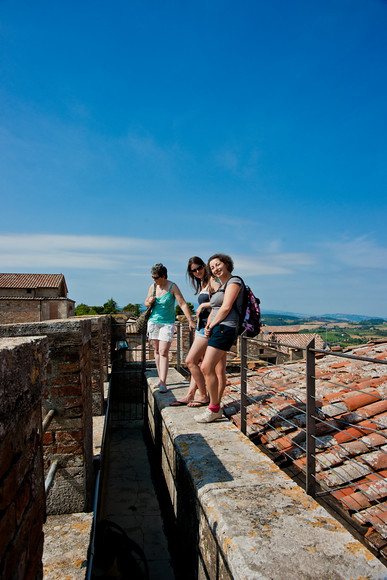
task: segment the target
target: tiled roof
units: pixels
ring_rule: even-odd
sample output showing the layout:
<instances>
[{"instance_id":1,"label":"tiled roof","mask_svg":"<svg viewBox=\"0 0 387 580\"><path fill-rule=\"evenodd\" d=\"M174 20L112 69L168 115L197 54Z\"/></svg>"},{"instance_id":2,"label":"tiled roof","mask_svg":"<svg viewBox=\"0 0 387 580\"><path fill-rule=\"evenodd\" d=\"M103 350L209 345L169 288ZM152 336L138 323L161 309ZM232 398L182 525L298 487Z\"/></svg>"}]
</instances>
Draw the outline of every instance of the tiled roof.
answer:
<instances>
[{"instance_id":1,"label":"tiled roof","mask_svg":"<svg viewBox=\"0 0 387 580\"><path fill-rule=\"evenodd\" d=\"M383 558L387 559L387 365L345 358L332 355L317 359L315 372L317 413L316 430L316 478L322 489L338 501L343 511L361 527L367 541ZM302 472L306 471L305 405L306 401L305 360L272 367L266 367L248 371L247 433L257 442L292 461ZM227 415L240 427L240 376L229 375L224 400ZM387 361L387 342L381 343L376 342L346 350L347 354Z\"/></svg>"},{"instance_id":2,"label":"tiled roof","mask_svg":"<svg viewBox=\"0 0 387 580\"><path fill-rule=\"evenodd\" d=\"M0 273L0 288L15 288L13 289L22 288L58 288L63 281L64 283L64 278L63 274L36 274L14 273Z\"/></svg>"},{"instance_id":3,"label":"tiled roof","mask_svg":"<svg viewBox=\"0 0 387 580\"><path fill-rule=\"evenodd\" d=\"M50 297L44 296L39 297L21 296L0 296L0 301L3 300L10 300L15 301L13 300L26 301L38 301L55 300L53 301L64 300L69 302L73 302L75 303L76 302L63 296Z\"/></svg>"},{"instance_id":4,"label":"tiled roof","mask_svg":"<svg viewBox=\"0 0 387 580\"><path fill-rule=\"evenodd\" d=\"M316 334L298 334L294 333L288 334L280 334L274 333L269 335L265 340L273 341L278 340L278 342L283 343L290 346L281 346L275 347L275 345L270 345L273 347L282 352L287 353L291 350L292 347L305 348L314 337L315 341L315 349L323 349L324 343L320 336Z\"/></svg>"},{"instance_id":5,"label":"tiled roof","mask_svg":"<svg viewBox=\"0 0 387 580\"><path fill-rule=\"evenodd\" d=\"M262 332L266 334L267 332L268 334L275 333L283 333L287 334L292 333L299 333L300 329L300 326L292 326L288 325L280 326L270 326L264 325L262 328Z\"/></svg>"}]
</instances>

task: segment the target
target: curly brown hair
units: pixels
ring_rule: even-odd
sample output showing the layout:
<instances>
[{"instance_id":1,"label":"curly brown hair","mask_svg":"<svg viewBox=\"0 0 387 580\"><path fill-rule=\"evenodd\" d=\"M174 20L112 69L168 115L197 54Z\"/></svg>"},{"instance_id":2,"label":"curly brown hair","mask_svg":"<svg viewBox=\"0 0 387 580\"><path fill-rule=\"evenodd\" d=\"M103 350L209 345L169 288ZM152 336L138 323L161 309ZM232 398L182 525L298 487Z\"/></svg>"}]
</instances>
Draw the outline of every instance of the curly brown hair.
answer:
<instances>
[{"instance_id":1,"label":"curly brown hair","mask_svg":"<svg viewBox=\"0 0 387 580\"><path fill-rule=\"evenodd\" d=\"M225 264L229 272L232 273L233 269L234 269L234 265L233 261L231 257L227 255L218 253L211 256L208 260L208 268L210 268L210 262L215 259L217 259L221 261L221 262Z\"/></svg>"}]
</instances>

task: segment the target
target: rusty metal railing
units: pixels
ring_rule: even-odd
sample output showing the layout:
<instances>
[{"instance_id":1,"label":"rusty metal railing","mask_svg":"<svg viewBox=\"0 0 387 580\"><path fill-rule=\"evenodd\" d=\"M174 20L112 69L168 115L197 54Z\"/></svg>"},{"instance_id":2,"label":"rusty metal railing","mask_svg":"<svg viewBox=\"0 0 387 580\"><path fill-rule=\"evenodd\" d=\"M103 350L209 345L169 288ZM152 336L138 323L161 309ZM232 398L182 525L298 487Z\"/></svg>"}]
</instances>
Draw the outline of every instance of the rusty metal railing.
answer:
<instances>
[{"instance_id":1,"label":"rusty metal railing","mask_svg":"<svg viewBox=\"0 0 387 580\"><path fill-rule=\"evenodd\" d=\"M377 364L387 365L387 361L333 351L317 349L313 338L305 348L298 345L292 345L259 339L252 339L242 335L240 348L241 364L240 376L241 378L241 391L240 395L241 403L241 430L245 435L247 432L247 415L246 411L248 398L247 393L247 386L248 382L247 373L248 368L247 341L252 341L263 345L279 347L280 346L294 348L305 351L305 363L306 403L305 407L306 463L306 490L309 495L316 496L316 421L322 422L322 418L316 413L315 362L316 354L320 354L342 358L370 362Z\"/></svg>"},{"instance_id":2,"label":"rusty metal railing","mask_svg":"<svg viewBox=\"0 0 387 580\"><path fill-rule=\"evenodd\" d=\"M44 483L46 497L52 485L59 466L59 461L55 459L51 464ZM51 408L47 413L42 421L41 434L41 438L47 430L53 419L56 414L56 408Z\"/></svg>"}]
</instances>

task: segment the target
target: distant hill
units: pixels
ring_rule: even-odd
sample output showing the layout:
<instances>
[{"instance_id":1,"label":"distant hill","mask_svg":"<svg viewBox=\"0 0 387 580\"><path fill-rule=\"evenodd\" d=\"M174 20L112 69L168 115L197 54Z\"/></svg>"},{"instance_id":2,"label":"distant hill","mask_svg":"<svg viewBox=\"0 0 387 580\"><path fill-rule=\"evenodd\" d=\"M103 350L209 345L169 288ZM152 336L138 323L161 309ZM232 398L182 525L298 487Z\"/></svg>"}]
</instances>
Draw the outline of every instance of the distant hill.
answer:
<instances>
[{"instance_id":1,"label":"distant hill","mask_svg":"<svg viewBox=\"0 0 387 580\"><path fill-rule=\"evenodd\" d=\"M378 319L386 321L386 319L382 317L372 316L363 315L349 314L344 314L336 313L338 314L333 314L323 315L323 318L328 317L335 320L358 322L365 320Z\"/></svg>"},{"instance_id":2,"label":"distant hill","mask_svg":"<svg viewBox=\"0 0 387 580\"><path fill-rule=\"evenodd\" d=\"M325 322L335 321L350 322L359 322L369 320L373 320L377 318L386 322L386 319L379 317L373 317L364 315L346 314L340 314L306 315L307 314L294 313L283 311L268 311L262 310L262 318L264 323L270 326L274 326L298 324L314 321Z\"/></svg>"}]
</instances>

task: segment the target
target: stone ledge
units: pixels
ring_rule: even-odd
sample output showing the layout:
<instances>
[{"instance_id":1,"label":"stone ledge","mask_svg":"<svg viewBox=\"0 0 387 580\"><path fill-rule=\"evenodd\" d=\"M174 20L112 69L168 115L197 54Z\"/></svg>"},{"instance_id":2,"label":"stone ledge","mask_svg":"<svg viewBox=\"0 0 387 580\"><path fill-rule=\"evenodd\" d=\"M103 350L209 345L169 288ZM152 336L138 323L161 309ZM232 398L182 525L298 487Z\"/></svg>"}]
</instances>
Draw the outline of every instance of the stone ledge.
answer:
<instances>
[{"instance_id":1,"label":"stone ledge","mask_svg":"<svg viewBox=\"0 0 387 580\"><path fill-rule=\"evenodd\" d=\"M198 555L199 578L254 578L268 580L277 577L343 579L365 577L369 579L387 578L387 569L372 553L352 536L346 529L284 473L227 419L210 424L198 424L193 417L201 410L184 407L170 407L169 403L183 396L189 384L175 370L170 370L168 377L169 392L161 395L155 387L157 380L154 372L147 372L150 416L155 424L153 431L157 445L162 445L162 465L177 519L185 517L178 512L187 508L187 489L192 493L191 501L195 504L197 516L193 526L199 538ZM187 488L182 470L187 474L191 485Z\"/></svg>"}]
</instances>

